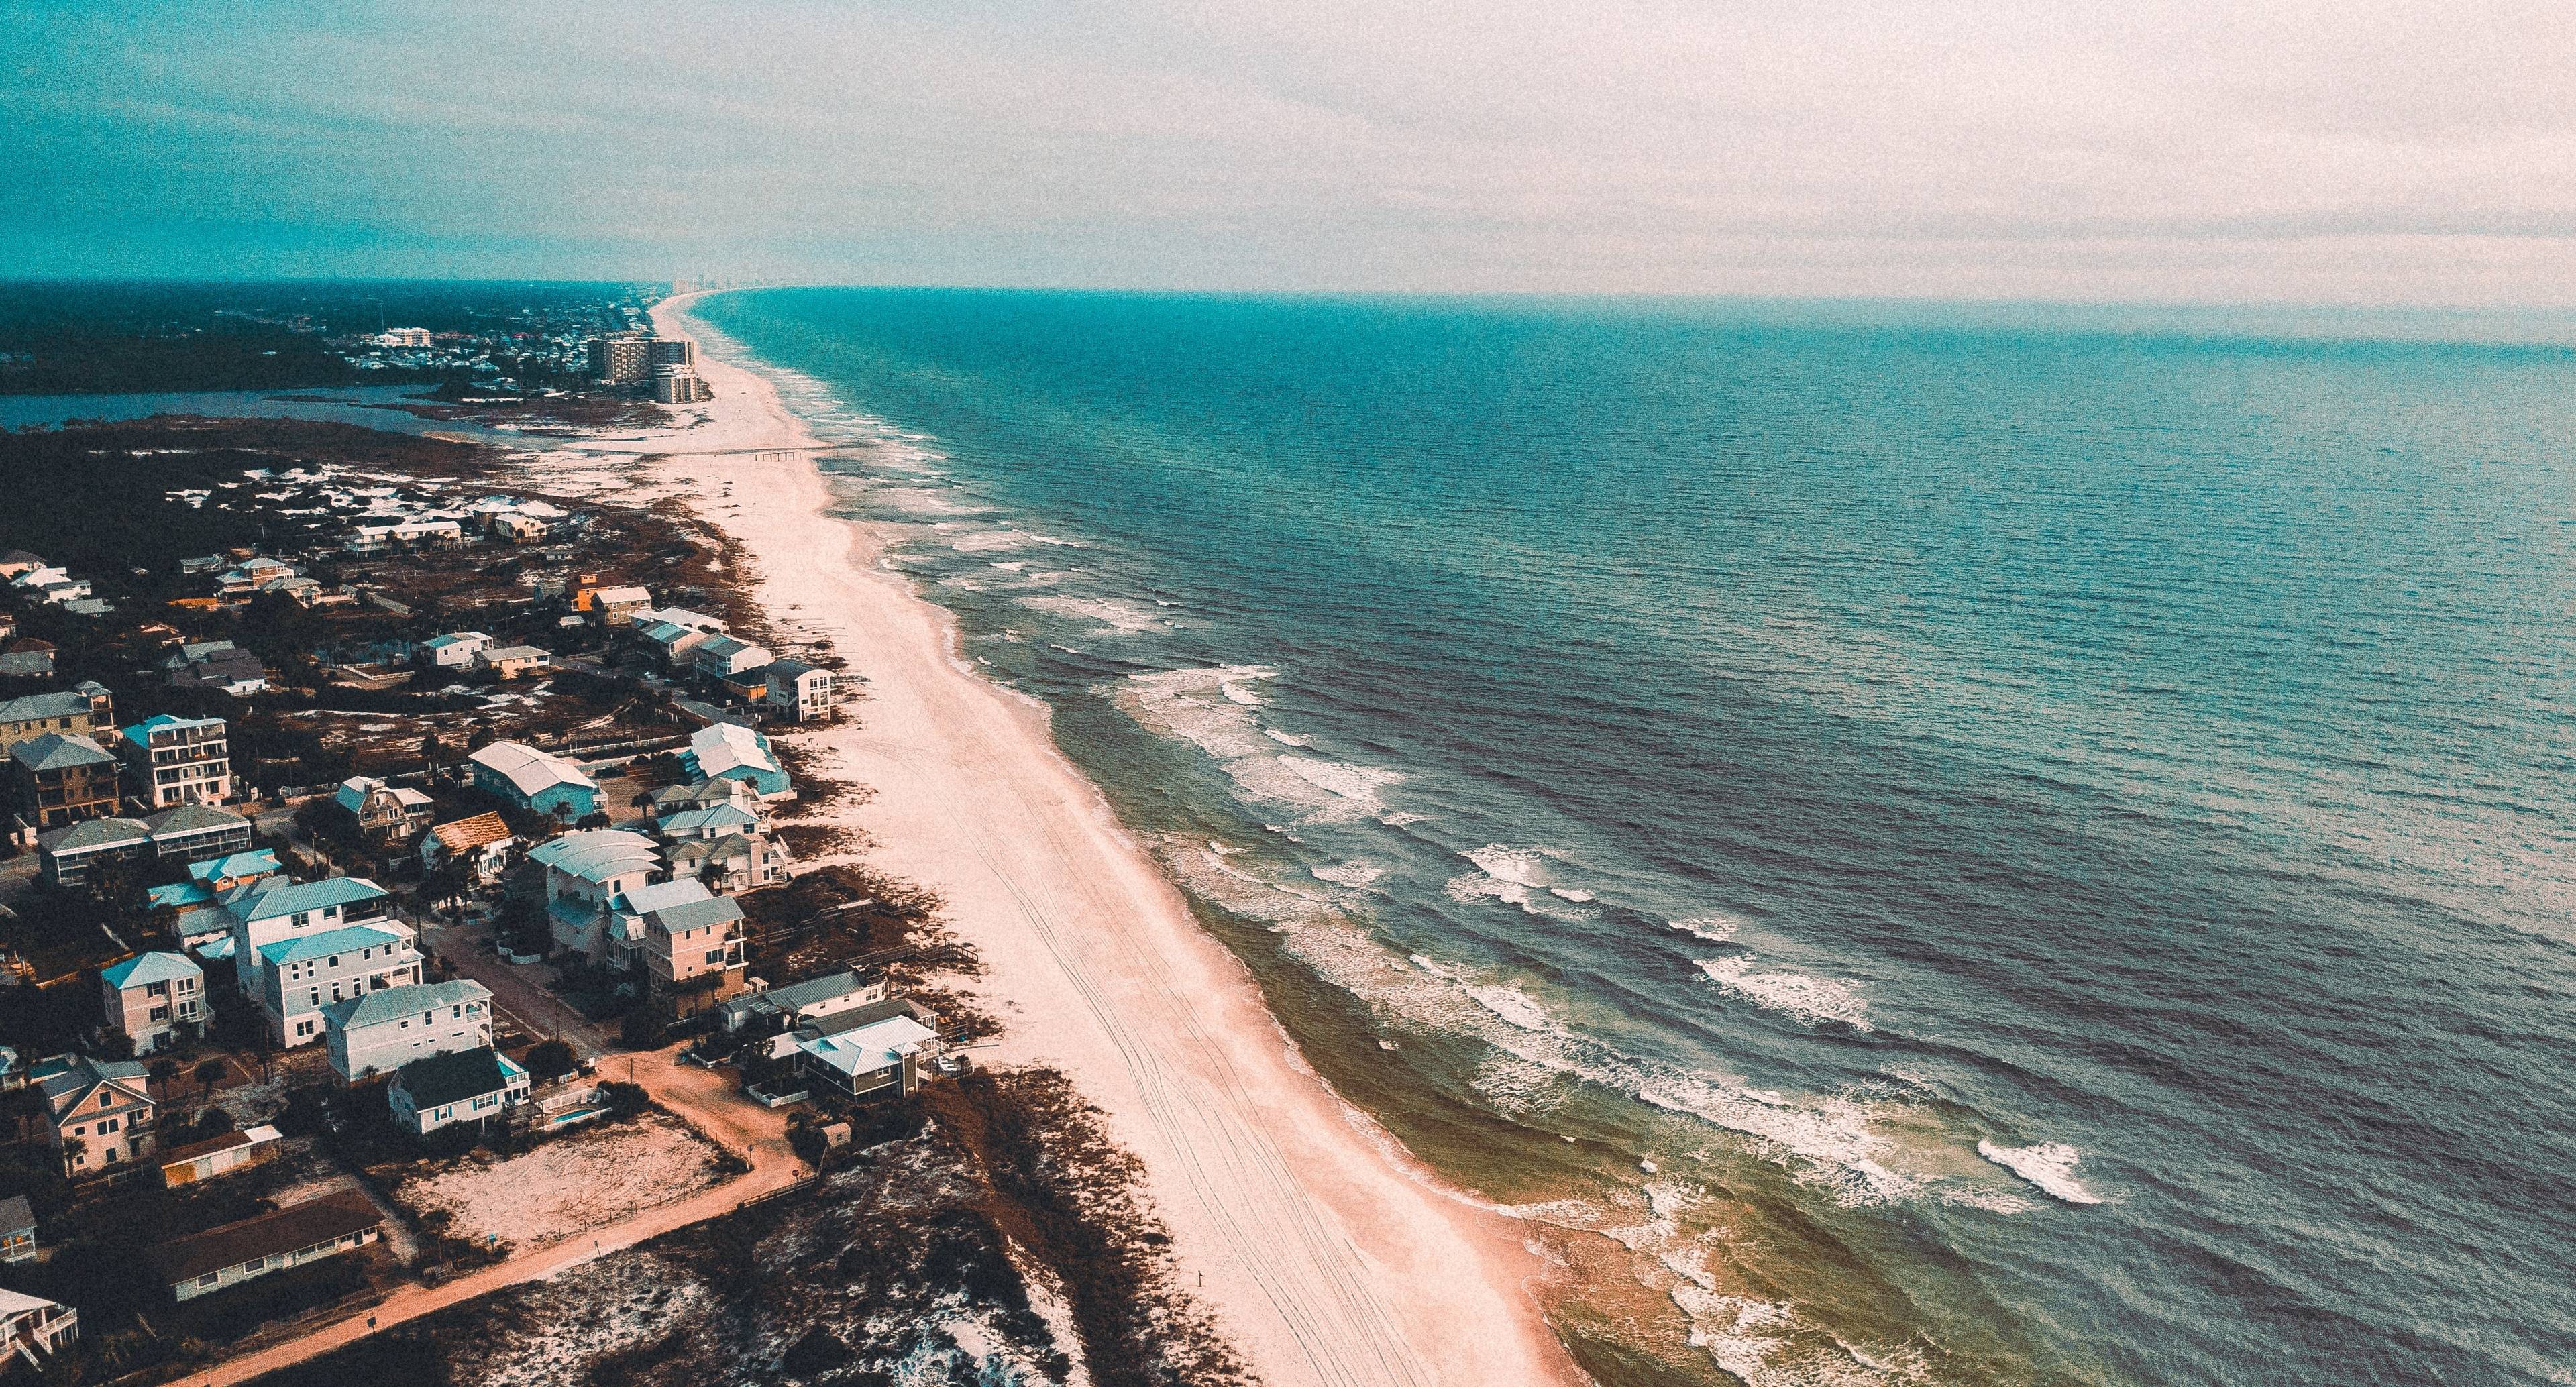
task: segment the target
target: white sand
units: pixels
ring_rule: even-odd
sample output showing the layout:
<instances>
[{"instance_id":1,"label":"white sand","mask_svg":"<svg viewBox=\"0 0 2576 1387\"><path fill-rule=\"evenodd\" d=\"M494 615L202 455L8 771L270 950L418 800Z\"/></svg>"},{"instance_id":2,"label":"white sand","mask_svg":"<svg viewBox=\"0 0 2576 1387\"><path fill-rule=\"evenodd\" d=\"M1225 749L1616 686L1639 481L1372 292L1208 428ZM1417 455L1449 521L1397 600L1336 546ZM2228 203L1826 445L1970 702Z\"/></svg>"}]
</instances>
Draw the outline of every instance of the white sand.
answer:
<instances>
[{"instance_id":1,"label":"white sand","mask_svg":"<svg viewBox=\"0 0 2576 1387\"><path fill-rule=\"evenodd\" d=\"M719 1183L722 1178L713 1166L714 1148L676 1119L650 1112L630 1122L589 1127L546 1140L525 1153L498 1162L467 1158L436 1174L407 1181L394 1197L417 1213L443 1209L452 1215L451 1235L478 1243L492 1236L523 1250L616 1224L644 1210L670 1203Z\"/></svg>"},{"instance_id":2,"label":"white sand","mask_svg":"<svg viewBox=\"0 0 2576 1387\"><path fill-rule=\"evenodd\" d=\"M1174 1237L1184 1288L1199 1294L1261 1375L1276 1387L1506 1386L1582 1380L1544 1323L1533 1290L1544 1269L1511 1224L1444 1190L1377 1126L1336 1097L1300 1060L1239 961L1197 926L1177 892L1050 739L1043 709L970 673L949 618L880 566L881 537L824 514L830 495L809 454L816 444L763 379L700 351L716 401L680 412L704 418L655 438L582 441L563 463L662 455L641 484L691 492L697 513L744 543L757 567L758 599L774 620L825 637L871 684L859 718L815 739L875 795L846 815L877 842L873 863L938 892L990 969L979 985L1008 1027L997 1061L1048 1065L1067 1073L1147 1170L1151 1192ZM655 309L663 332L696 336L678 298Z\"/></svg>"}]
</instances>

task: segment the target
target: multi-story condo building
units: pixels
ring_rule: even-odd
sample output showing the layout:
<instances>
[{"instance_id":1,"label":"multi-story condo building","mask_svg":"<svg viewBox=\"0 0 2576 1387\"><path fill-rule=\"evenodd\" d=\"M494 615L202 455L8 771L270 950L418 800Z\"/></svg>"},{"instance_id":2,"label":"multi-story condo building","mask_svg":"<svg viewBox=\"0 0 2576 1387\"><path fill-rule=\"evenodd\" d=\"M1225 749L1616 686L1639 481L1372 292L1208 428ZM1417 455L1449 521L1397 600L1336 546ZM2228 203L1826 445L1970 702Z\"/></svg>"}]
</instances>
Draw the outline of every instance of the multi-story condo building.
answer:
<instances>
[{"instance_id":1,"label":"multi-story condo building","mask_svg":"<svg viewBox=\"0 0 2576 1387\"><path fill-rule=\"evenodd\" d=\"M693 339L673 337L654 337L647 339L650 363L654 367L682 367L693 372L696 364L695 345Z\"/></svg>"},{"instance_id":2,"label":"multi-story condo building","mask_svg":"<svg viewBox=\"0 0 2576 1387\"><path fill-rule=\"evenodd\" d=\"M599 384L643 384L651 379L653 338L641 332L619 332L593 339L589 345L590 374Z\"/></svg>"},{"instance_id":3,"label":"multi-story condo building","mask_svg":"<svg viewBox=\"0 0 2576 1387\"><path fill-rule=\"evenodd\" d=\"M122 730L117 749L127 768L128 797L145 811L192 803L220 803L233 797L226 722L223 718L182 718L163 713Z\"/></svg>"}]
</instances>

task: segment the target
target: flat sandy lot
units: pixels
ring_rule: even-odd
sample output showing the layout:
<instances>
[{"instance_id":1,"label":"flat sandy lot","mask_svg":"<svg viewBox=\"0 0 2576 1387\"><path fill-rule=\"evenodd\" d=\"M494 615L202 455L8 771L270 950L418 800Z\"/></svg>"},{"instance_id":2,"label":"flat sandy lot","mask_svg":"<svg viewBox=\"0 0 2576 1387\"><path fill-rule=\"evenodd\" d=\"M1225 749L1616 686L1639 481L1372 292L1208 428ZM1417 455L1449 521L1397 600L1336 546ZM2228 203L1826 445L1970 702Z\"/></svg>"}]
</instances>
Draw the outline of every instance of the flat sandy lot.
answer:
<instances>
[{"instance_id":1,"label":"flat sandy lot","mask_svg":"<svg viewBox=\"0 0 2576 1387\"><path fill-rule=\"evenodd\" d=\"M469 1157L441 1171L405 1181L393 1197L417 1215L444 1209L452 1216L451 1235L479 1242L493 1235L523 1250L611 1225L643 1210L680 1199L718 1183L717 1149L675 1118L650 1111L632 1121L591 1128L546 1141L530 1152L504 1160Z\"/></svg>"}]
</instances>

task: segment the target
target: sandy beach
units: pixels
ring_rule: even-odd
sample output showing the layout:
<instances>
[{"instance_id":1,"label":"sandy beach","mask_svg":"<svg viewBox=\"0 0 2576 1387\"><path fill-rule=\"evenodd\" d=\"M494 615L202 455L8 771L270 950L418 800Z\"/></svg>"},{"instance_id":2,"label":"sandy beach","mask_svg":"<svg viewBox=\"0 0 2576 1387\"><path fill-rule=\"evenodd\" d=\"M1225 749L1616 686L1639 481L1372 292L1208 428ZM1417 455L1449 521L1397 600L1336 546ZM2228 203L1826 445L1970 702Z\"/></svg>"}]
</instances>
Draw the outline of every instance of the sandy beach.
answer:
<instances>
[{"instance_id":1,"label":"sandy beach","mask_svg":"<svg viewBox=\"0 0 2576 1387\"><path fill-rule=\"evenodd\" d=\"M954 925L988 964L977 986L1009 1030L988 1062L1045 1064L1068 1074L1146 1169L1151 1193L1174 1237L1183 1288L1200 1297L1264 1379L1278 1387L1581 1382L1542 1318L1534 1287L1545 1270L1512 1223L1446 1191L1303 1064L1240 962L1198 926L1175 889L1115 819L1103 797L1053 745L1043 708L969 673L949 618L880 562L882 542L864 527L827 516L828 486L811 459L817 444L759 376L702 351L702 373L717 393L702 422L666 434L569 446L565 462L653 458L645 484L683 496L752 556L757 599L777 624L829 642L871 683L853 719L810 740L874 795L843 814L874 841L871 863L941 894ZM663 333L697 336L683 297L655 309Z\"/></svg>"}]
</instances>

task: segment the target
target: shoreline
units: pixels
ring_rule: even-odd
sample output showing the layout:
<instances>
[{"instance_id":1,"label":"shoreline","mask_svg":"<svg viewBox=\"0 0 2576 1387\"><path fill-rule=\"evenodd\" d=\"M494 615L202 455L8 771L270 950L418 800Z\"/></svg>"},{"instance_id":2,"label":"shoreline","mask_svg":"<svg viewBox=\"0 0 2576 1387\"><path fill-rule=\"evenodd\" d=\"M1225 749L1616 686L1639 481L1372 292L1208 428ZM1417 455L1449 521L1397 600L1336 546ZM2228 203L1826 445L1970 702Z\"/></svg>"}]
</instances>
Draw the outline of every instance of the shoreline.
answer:
<instances>
[{"instance_id":1,"label":"shoreline","mask_svg":"<svg viewBox=\"0 0 2576 1387\"><path fill-rule=\"evenodd\" d=\"M651 461L654 477L752 557L751 590L772 623L825 640L871 683L855 717L804 739L873 793L833 817L873 839L870 863L943 896L951 926L980 952L988 971L967 983L1005 1024L996 1059L1007 1065L1043 1064L1066 1073L1144 1170L1144 1184L1173 1237L1179 1289L1197 1299L1263 1380L1276 1384L1567 1384L1585 1380L1546 1323L1535 1289L1548 1270L1508 1220L1447 1189L1304 1063L1241 960L1197 924L1180 893L1053 740L1045 705L970 672L954 618L880 563L884 540L868 526L831 517L832 493L812 455L825 449L758 373L704 351L700 370L717 392L703 423L653 435L559 445L559 454ZM660 330L692 337L688 295L653 309Z\"/></svg>"}]
</instances>

